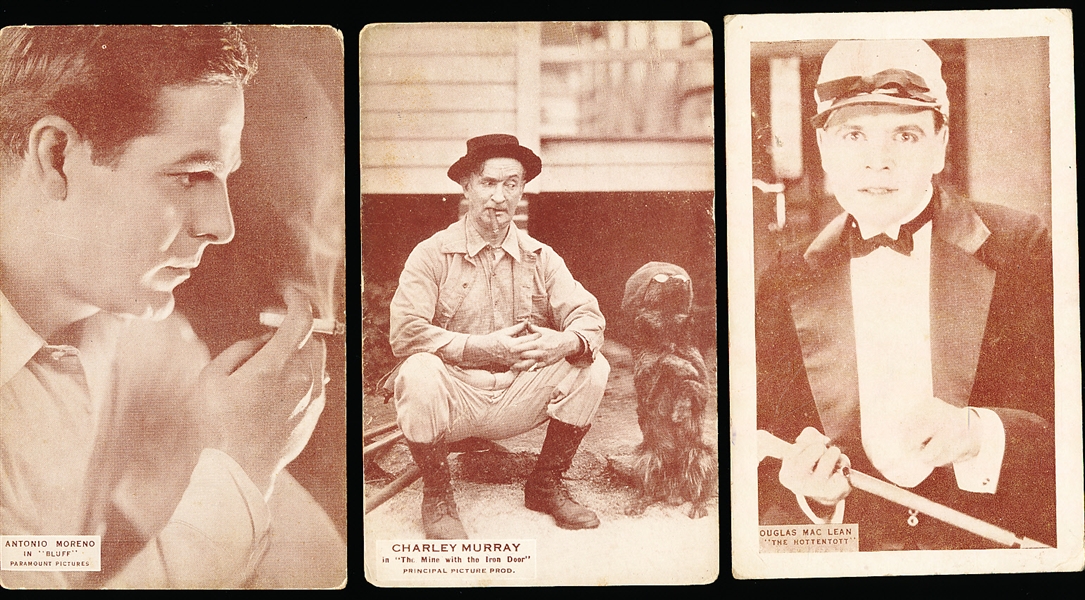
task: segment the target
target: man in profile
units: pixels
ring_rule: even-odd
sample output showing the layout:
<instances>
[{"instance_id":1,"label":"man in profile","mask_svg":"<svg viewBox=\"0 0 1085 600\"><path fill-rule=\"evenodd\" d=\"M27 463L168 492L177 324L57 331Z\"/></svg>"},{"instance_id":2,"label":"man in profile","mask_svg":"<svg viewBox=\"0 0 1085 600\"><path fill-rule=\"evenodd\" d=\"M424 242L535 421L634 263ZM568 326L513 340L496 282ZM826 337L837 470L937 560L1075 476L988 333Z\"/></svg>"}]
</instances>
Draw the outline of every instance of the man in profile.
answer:
<instances>
[{"instance_id":1,"label":"man in profile","mask_svg":"<svg viewBox=\"0 0 1085 600\"><path fill-rule=\"evenodd\" d=\"M923 41L839 41L825 57L816 89L816 136L829 189L845 210L812 240L781 257L758 284L756 312L758 427L795 444L780 463L765 461L759 472L761 524L858 523L860 550L985 548L994 543L851 487L843 467L850 466L1033 540L1054 546L1054 381L1051 238L1041 218L1004 207L968 201L937 187L932 178L943 170L951 120L940 58Z\"/></svg>"},{"instance_id":2,"label":"man in profile","mask_svg":"<svg viewBox=\"0 0 1085 600\"><path fill-rule=\"evenodd\" d=\"M212 361L182 316L174 314L174 288L188 278L209 245L228 243L235 233L226 180L240 165L245 88L256 66L239 29L232 27L36 27L4 29L0 36L0 420L0 531L6 535L101 535L102 572L4 570L3 584L15 587L234 587L266 584L274 571L291 568L283 555L299 537L323 549L334 564L345 551L326 515L283 468L303 450L324 407L324 343L313 335L310 302L297 288L286 289L287 317L278 332L236 343ZM338 579L292 580L293 585L339 585ZM320 571L314 563L295 573Z\"/></svg>"},{"instance_id":3,"label":"man in profile","mask_svg":"<svg viewBox=\"0 0 1085 600\"><path fill-rule=\"evenodd\" d=\"M569 530L599 527L597 515L572 499L562 480L603 398L610 367L600 352L605 322L594 296L576 282L560 256L516 227L513 217L527 183L542 172L541 159L511 135L491 134L467 140L467 153L449 168L447 175L462 186L467 205L465 217L417 245L408 258L390 307L390 342L395 355L404 359L384 384L395 396L398 423L423 478L422 525L428 539L463 539L467 537L454 500L447 457L450 443L470 437L497 440L516 436L548 421L547 434L535 469L524 486L526 508L551 515L558 526Z\"/></svg>"}]
</instances>

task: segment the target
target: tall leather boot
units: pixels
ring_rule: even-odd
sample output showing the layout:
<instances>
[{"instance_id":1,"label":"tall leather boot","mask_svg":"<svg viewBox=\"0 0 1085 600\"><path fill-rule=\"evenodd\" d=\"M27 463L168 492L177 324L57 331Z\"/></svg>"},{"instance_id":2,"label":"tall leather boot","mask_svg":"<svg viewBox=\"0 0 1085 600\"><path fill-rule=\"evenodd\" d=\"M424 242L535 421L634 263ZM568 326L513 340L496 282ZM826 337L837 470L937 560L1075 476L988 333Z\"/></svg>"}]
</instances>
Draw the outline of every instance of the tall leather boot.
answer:
<instances>
[{"instance_id":1,"label":"tall leather boot","mask_svg":"<svg viewBox=\"0 0 1085 600\"><path fill-rule=\"evenodd\" d=\"M423 528L427 539L466 539L467 535L459 518L457 507L454 500L449 467L447 456L449 451L446 443L434 443L426 444L407 441L408 447L417 466L421 470L424 488L421 510Z\"/></svg>"},{"instance_id":2,"label":"tall leather boot","mask_svg":"<svg viewBox=\"0 0 1085 600\"><path fill-rule=\"evenodd\" d=\"M562 480L562 475L569 467L581 441L590 428L590 425L580 428L561 422L552 418L549 423L546 437L535 469L525 484L525 506L532 510L549 514L553 516L558 526L565 529L585 529L598 527L600 522L595 513L573 501Z\"/></svg>"}]
</instances>

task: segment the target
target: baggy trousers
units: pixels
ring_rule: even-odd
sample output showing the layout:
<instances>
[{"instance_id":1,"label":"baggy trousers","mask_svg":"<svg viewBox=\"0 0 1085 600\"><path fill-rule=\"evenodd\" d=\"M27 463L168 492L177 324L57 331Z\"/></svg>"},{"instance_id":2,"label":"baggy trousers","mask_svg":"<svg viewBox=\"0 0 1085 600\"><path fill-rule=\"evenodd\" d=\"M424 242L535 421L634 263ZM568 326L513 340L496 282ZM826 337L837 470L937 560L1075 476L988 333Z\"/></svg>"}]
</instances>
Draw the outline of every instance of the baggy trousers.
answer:
<instances>
[{"instance_id":1,"label":"baggy trousers","mask_svg":"<svg viewBox=\"0 0 1085 600\"><path fill-rule=\"evenodd\" d=\"M464 381L463 371L447 366L437 355L420 352L407 358L400 367L394 381L394 393L398 425L409 441L420 443L453 442L469 437L497 440L513 437L530 430L552 418L577 427L589 425L602 400L610 370L609 362L599 354L589 367L576 367L564 359L536 371L502 375L514 377L505 389L488 389L483 381L480 387ZM491 388L503 387L499 376Z\"/></svg>"}]
</instances>

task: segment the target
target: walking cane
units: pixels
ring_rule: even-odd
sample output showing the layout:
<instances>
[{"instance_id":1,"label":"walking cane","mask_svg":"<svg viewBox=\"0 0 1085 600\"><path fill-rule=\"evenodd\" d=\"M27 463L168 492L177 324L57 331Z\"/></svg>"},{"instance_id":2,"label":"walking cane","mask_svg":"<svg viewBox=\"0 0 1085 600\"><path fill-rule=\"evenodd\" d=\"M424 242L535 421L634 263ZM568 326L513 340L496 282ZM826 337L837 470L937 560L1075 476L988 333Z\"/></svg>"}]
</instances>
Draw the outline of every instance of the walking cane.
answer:
<instances>
[{"instance_id":1,"label":"walking cane","mask_svg":"<svg viewBox=\"0 0 1085 600\"><path fill-rule=\"evenodd\" d=\"M1050 546L1022 536L1018 536L1011 532L941 504L935 502L892 484L846 467L842 471L853 487L883 498L970 532L1007 547L1030 548L1050 548ZM764 430L758 430L758 462L767 457L780 459L791 445Z\"/></svg>"}]
</instances>

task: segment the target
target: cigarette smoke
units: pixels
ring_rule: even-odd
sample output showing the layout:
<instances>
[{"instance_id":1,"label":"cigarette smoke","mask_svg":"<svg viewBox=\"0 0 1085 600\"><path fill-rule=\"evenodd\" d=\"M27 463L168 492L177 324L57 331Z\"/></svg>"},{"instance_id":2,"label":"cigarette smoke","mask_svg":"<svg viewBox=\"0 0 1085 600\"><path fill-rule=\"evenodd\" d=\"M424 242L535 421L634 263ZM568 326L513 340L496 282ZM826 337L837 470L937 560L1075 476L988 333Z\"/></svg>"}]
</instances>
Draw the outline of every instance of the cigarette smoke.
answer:
<instances>
[{"instance_id":1,"label":"cigarette smoke","mask_svg":"<svg viewBox=\"0 0 1085 600\"><path fill-rule=\"evenodd\" d=\"M315 316L343 321L344 290L338 286L345 260L345 194L342 102L335 103L313 72L318 65L297 65L289 81L281 81L279 85L291 87L278 96L286 105L276 125L285 137L283 146L289 154L290 184L287 188L292 197L275 199L271 203L281 222L290 228L291 236L297 245L297 256L301 264L290 266L289 282L304 288L312 302Z\"/></svg>"}]
</instances>

